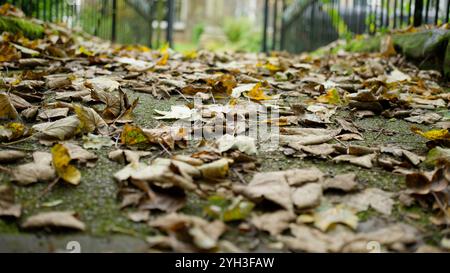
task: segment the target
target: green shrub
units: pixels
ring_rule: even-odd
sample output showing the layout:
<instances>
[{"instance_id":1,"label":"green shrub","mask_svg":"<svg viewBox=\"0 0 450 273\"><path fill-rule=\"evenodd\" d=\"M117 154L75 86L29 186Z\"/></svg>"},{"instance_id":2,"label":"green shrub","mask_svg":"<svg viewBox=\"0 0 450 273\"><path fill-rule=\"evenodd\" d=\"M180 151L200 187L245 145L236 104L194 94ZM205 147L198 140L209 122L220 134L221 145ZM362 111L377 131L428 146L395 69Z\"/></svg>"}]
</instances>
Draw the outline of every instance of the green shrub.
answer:
<instances>
[{"instance_id":1,"label":"green shrub","mask_svg":"<svg viewBox=\"0 0 450 273\"><path fill-rule=\"evenodd\" d=\"M205 27L203 23L198 23L193 27L192 34L192 39L193 43L198 44L200 40L201 35L204 33Z\"/></svg>"},{"instance_id":2,"label":"green shrub","mask_svg":"<svg viewBox=\"0 0 450 273\"><path fill-rule=\"evenodd\" d=\"M253 24L246 18L226 18L223 27L224 32L231 44L227 46L233 49L239 51L253 51L251 52L259 51L261 46L261 33L254 30Z\"/></svg>"},{"instance_id":3,"label":"green shrub","mask_svg":"<svg viewBox=\"0 0 450 273\"><path fill-rule=\"evenodd\" d=\"M21 33L28 38L32 39L41 38L44 34L44 28L41 26L31 22L25 19L16 18L12 17L0 16L0 33L5 32L17 33Z\"/></svg>"}]
</instances>

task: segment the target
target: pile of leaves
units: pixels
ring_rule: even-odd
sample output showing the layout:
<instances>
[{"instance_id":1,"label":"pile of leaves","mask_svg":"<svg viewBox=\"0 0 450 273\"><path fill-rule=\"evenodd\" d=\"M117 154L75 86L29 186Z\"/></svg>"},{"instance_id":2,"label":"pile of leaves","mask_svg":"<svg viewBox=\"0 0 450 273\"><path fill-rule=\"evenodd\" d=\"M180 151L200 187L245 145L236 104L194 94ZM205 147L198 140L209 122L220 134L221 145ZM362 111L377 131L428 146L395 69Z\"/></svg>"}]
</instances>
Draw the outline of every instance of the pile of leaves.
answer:
<instances>
[{"instance_id":1,"label":"pile of leaves","mask_svg":"<svg viewBox=\"0 0 450 273\"><path fill-rule=\"evenodd\" d=\"M376 241L380 251L441 251L448 247L448 240L437 246L426 246L421 229L392 216L397 206L417 206L430 213L437 229L444 229L449 222L448 187L450 176L449 89L438 71L423 71L409 63L390 46L387 52L357 54L345 52L317 57L276 52L270 54L191 52L182 54L165 47L155 50L140 46L120 46L50 23L38 22L46 29L42 39L31 40L18 33L3 32L0 41L1 80L0 85L0 168L15 184L0 183L0 217L16 218L22 229L57 228L84 231L90 229L74 211L50 211L21 219L21 204L15 199L14 188L48 182L48 192L59 182L75 187L84 181L80 168L95 168L99 157L98 150L106 151L110 160L123 166L109 178L119 185L118 196L121 208L131 221L146 223L161 234L147 239L151 250L200 252L245 251L226 235L236 227L242 234L267 233L272 242L260 247L286 251L329 252L368 252ZM387 122L405 121L411 124L411 133L423 137L422 150L417 151L405 145L365 142L366 131L353 121L367 119L379 116ZM273 154L296 161L348 165L352 171L336 174L314 167L268 171L259 169L262 160L271 160L264 155ZM360 169L370 169L404 177L405 183L397 193L366 185L358 175ZM152 109L129 96L136 93L160 100L177 99L171 110ZM151 112L160 125L150 128L137 124L134 112L139 107ZM266 139L248 134L251 129L263 125L274 125L280 132L269 133ZM199 199L205 204L199 214L180 213L189 201ZM377 224L369 225L361 223L361 213L375 210ZM262 113L258 108L278 112L279 117L253 120L249 116ZM19 143L33 141L43 149L32 152L15 148ZM4 6L0 9L10 16L24 16L13 6ZM401 133L380 128L378 135L393 135ZM278 138L278 147L267 147L267 139ZM192 137L198 129L202 131L201 139Z\"/></svg>"}]
</instances>

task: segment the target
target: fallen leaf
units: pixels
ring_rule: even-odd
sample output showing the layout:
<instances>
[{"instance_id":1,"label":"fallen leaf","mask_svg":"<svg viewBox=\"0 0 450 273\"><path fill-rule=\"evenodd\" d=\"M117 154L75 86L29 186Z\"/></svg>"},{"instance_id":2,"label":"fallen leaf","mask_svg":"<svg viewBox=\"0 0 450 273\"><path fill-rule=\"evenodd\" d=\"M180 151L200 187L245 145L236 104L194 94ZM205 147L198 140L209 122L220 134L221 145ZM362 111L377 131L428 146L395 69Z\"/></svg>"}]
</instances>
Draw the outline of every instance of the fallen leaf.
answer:
<instances>
[{"instance_id":1,"label":"fallen leaf","mask_svg":"<svg viewBox=\"0 0 450 273\"><path fill-rule=\"evenodd\" d=\"M4 185L0 185L0 217L10 217L19 218L21 214L22 207L20 204L16 204L15 201L15 194L14 190L15 189L10 186Z\"/></svg>"},{"instance_id":2,"label":"fallen leaf","mask_svg":"<svg viewBox=\"0 0 450 273\"><path fill-rule=\"evenodd\" d=\"M13 46L20 51L25 54L33 56L37 56L41 54L37 51L23 46L17 44L11 43L12 47Z\"/></svg>"},{"instance_id":3,"label":"fallen leaf","mask_svg":"<svg viewBox=\"0 0 450 273\"><path fill-rule=\"evenodd\" d=\"M47 227L64 228L73 229L77 230L84 231L86 227L85 224L78 219L75 212L46 212L44 213L40 213L32 216L25 220L25 221L21 226L26 229L43 228Z\"/></svg>"},{"instance_id":4,"label":"fallen leaf","mask_svg":"<svg viewBox=\"0 0 450 273\"><path fill-rule=\"evenodd\" d=\"M293 203L297 209L304 209L314 207L320 205L322 196L322 186L318 183L309 183L293 189L292 190L291 198Z\"/></svg>"},{"instance_id":5,"label":"fallen leaf","mask_svg":"<svg viewBox=\"0 0 450 273\"><path fill-rule=\"evenodd\" d=\"M81 122L79 120L76 116L69 116L69 117L58 120L54 122L43 123L34 125L32 128L38 132L39 132L38 137L48 139L52 139L65 140L70 138L76 134Z\"/></svg>"},{"instance_id":6,"label":"fallen leaf","mask_svg":"<svg viewBox=\"0 0 450 273\"><path fill-rule=\"evenodd\" d=\"M122 164L127 163L134 163L139 162L140 158L143 157L147 156L151 154L152 153L144 151L140 151L124 150L119 149L109 153L108 157L109 159Z\"/></svg>"},{"instance_id":7,"label":"fallen leaf","mask_svg":"<svg viewBox=\"0 0 450 273\"><path fill-rule=\"evenodd\" d=\"M401 82L406 81L411 81L411 77L397 69L394 69L386 78L386 83L390 84L393 83Z\"/></svg>"},{"instance_id":8,"label":"fallen leaf","mask_svg":"<svg viewBox=\"0 0 450 273\"><path fill-rule=\"evenodd\" d=\"M87 135L82 137L83 143L83 148L88 149L92 149L99 150L103 148L104 147L110 147L114 145L114 143L111 139L110 137L98 135L90 134Z\"/></svg>"},{"instance_id":9,"label":"fallen leaf","mask_svg":"<svg viewBox=\"0 0 450 273\"><path fill-rule=\"evenodd\" d=\"M421 130L415 127L413 127L412 126L411 131L421 136L430 140L450 140L450 134L448 130L446 129L439 129L431 130L424 132Z\"/></svg>"},{"instance_id":10,"label":"fallen leaf","mask_svg":"<svg viewBox=\"0 0 450 273\"><path fill-rule=\"evenodd\" d=\"M201 172L203 177L209 179L220 179L224 178L228 175L229 169L229 160L224 158L207 164L205 164L199 167L200 172Z\"/></svg>"},{"instance_id":11,"label":"fallen leaf","mask_svg":"<svg viewBox=\"0 0 450 273\"><path fill-rule=\"evenodd\" d=\"M273 236L279 234L285 230L289 227L289 223L295 219L295 215L291 212L283 210L280 210L275 212L262 214L263 215L254 215L251 219L251 223L256 227L261 230L267 231Z\"/></svg>"},{"instance_id":12,"label":"fallen leaf","mask_svg":"<svg viewBox=\"0 0 450 273\"><path fill-rule=\"evenodd\" d=\"M11 102L10 98L8 95L8 94L1 92L0 95L0 119L8 119L6 120L13 119L18 119L19 117L19 115L16 109Z\"/></svg>"},{"instance_id":13,"label":"fallen leaf","mask_svg":"<svg viewBox=\"0 0 450 273\"><path fill-rule=\"evenodd\" d=\"M26 153L20 151L12 150L0 150L0 163L12 163L20 160L26 157Z\"/></svg>"},{"instance_id":14,"label":"fallen leaf","mask_svg":"<svg viewBox=\"0 0 450 273\"><path fill-rule=\"evenodd\" d=\"M40 111L38 115L38 118L42 120L46 120L57 119L67 117L67 116L69 112L69 108L57 108L53 109L48 109Z\"/></svg>"},{"instance_id":15,"label":"fallen leaf","mask_svg":"<svg viewBox=\"0 0 450 273\"><path fill-rule=\"evenodd\" d=\"M139 208L141 210L157 210L170 213L175 212L183 208L186 204L187 198L183 190L170 189L166 190L160 188L156 188L152 187L154 188L147 189L147 194L152 196L148 198L144 198L140 203Z\"/></svg>"},{"instance_id":16,"label":"fallen leaf","mask_svg":"<svg viewBox=\"0 0 450 273\"><path fill-rule=\"evenodd\" d=\"M127 145L148 144L149 140L147 136L143 131L141 128L127 124L126 123L122 131L120 139L122 144Z\"/></svg>"},{"instance_id":17,"label":"fallen leaf","mask_svg":"<svg viewBox=\"0 0 450 273\"><path fill-rule=\"evenodd\" d=\"M322 129L314 128L285 128L281 127L280 130L281 135L279 135L280 144L284 145L287 144L292 147L296 149L301 149L300 145L301 146L308 145L316 145L320 144L325 143L333 139L339 132L335 130Z\"/></svg>"},{"instance_id":18,"label":"fallen leaf","mask_svg":"<svg viewBox=\"0 0 450 273\"><path fill-rule=\"evenodd\" d=\"M384 191L380 189L376 188L368 188L361 192L352 194L347 194L341 198L337 198L334 201L343 203L349 208L356 210L358 212L367 210L370 207L379 212L386 215L390 215L394 204L394 200L392 198L394 193Z\"/></svg>"},{"instance_id":19,"label":"fallen leaf","mask_svg":"<svg viewBox=\"0 0 450 273\"><path fill-rule=\"evenodd\" d=\"M448 149L437 146L429 151L427 155L425 160L425 164L433 166L440 164L446 163L450 162L450 149Z\"/></svg>"},{"instance_id":20,"label":"fallen leaf","mask_svg":"<svg viewBox=\"0 0 450 273\"><path fill-rule=\"evenodd\" d=\"M254 207L254 204L251 202L243 200L239 197L233 200L229 200L221 196L213 196L208 198L208 203L203 210L207 215L226 222L241 220L246 219L250 214Z\"/></svg>"},{"instance_id":21,"label":"fallen leaf","mask_svg":"<svg viewBox=\"0 0 450 273\"><path fill-rule=\"evenodd\" d=\"M343 206L339 205L335 207L325 208L319 208L317 212L314 213L315 220L314 225L321 230L325 232L332 226L339 223L344 224L350 227L356 231L358 224L358 218L355 214L355 212Z\"/></svg>"},{"instance_id":22,"label":"fallen leaf","mask_svg":"<svg viewBox=\"0 0 450 273\"><path fill-rule=\"evenodd\" d=\"M217 140L216 143L220 152L225 152L234 149L236 149L244 153L251 155L255 155L257 154L257 150L255 142L255 139L250 137L244 136L236 136L236 137L226 134Z\"/></svg>"},{"instance_id":23,"label":"fallen leaf","mask_svg":"<svg viewBox=\"0 0 450 273\"><path fill-rule=\"evenodd\" d=\"M0 124L0 141L4 142L8 142L12 141L17 140L30 135L32 131L28 129L28 127L22 123L16 122L11 122L2 127Z\"/></svg>"},{"instance_id":24,"label":"fallen leaf","mask_svg":"<svg viewBox=\"0 0 450 273\"><path fill-rule=\"evenodd\" d=\"M270 96L266 95L262 89L262 83L258 83L247 93L247 97L253 100L259 101L264 100L270 100L273 98Z\"/></svg>"},{"instance_id":25,"label":"fallen leaf","mask_svg":"<svg viewBox=\"0 0 450 273\"><path fill-rule=\"evenodd\" d=\"M163 111L155 110L155 112L162 116L159 117L155 117L155 119L162 120L178 120L178 119L194 121L202 118L196 109L190 109L189 107L185 106L172 106L170 111Z\"/></svg>"},{"instance_id":26,"label":"fallen leaf","mask_svg":"<svg viewBox=\"0 0 450 273\"><path fill-rule=\"evenodd\" d=\"M246 186L236 186L235 190L241 193L245 196L252 200L261 201L261 199L265 199L279 205L285 209L289 211L293 211L293 203L291 197L291 192L290 187L285 177L283 172L274 172L272 173L257 173L253 178L250 183Z\"/></svg>"},{"instance_id":27,"label":"fallen leaf","mask_svg":"<svg viewBox=\"0 0 450 273\"><path fill-rule=\"evenodd\" d=\"M185 242L203 250L208 250L217 246L218 240L225 230L225 225L220 221L209 222L201 218L182 214L171 213L163 216L161 216L156 219L149 222L150 226L160 229L172 235ZM184 238L180 235L187 235Z\"/></svg>"},{"instance_id":28,"label":"fallen leaf","mask_svg":"<svg viewBox=\"0 0 450 273\"><path fill-rule=\"evenodd\" d=\"M341 155L334 158L333 157L333 161L338 162L347 162L361 167L368 168L372 168L373 166L373 161L376 157L376 154L370 154L362 156L346 155Z\"/></svg>"},{"instance_id":29,"label":"fallen leaf","mask_svg":"<svg viewBox=\"0 0 450 273\"><path fill-rule=\"evenodd\" d=\"M323 183L323 188L326 189L336 189L341 190L345 192L349 192L354 190L358 188L358 184L356 181L356 175L353 173L349 173L347 174L336 175L334 178L327 178Z\"/></svg>"},{"instance_id":30,"label":"fallen leaf","mask_svg":"<svg viewBox=\"0 0 450 273\"><path fill-rule=\"evenodd\" d=\"M92 133L96 131L102 135L109 135L109 128L107 124L100 115L91 108L89 108L76 104L72 106L80 122L80 128L83 133Z\"/></svg>"},{"instance_id":31,"label":"fallen leaf","mask_svg":"<svg viewBox=\"0 0 450 273\"><path fill-rule=\"evenodd\" d=\"M440 167L442 168L437 168L434 172L424 173L419 172L411 173L407 175L405 181L409 191L416 194L422 195L426 195L432 193L436 193L444 191L447 187L450 181L450 173L449 168L445 167Z\"/></svg>"},{"instance_id":32,"label":"fallen leaf","mask_svg":"<svg viewBox=\"0 0 450 273\"><path fill-rule=\"evenodd\" d=\"M68 151L71 160L76 161L81 164L85 164L92 165L91 163L95 162L98 158L97 155L82 148L74 143L67 142L62 144L64 145L64 146Z\"/></svg>"},{"instance_id":33,"label":"fallen leaf","mask_svg":"<svg viewBox=\"0 0 450 273\"><path fill-rule=\"evenodd\" d=\"M56 178L56 174L54 169L52 165L52 156L50 153L42 152L34 152L33 155L34 162L20 165L12 169L11 178L12 181L16 182L20 185L27 185L39 182L45 182L54 180Z\"/></svg>"},{"instance_id":34,"label":"fallen leaf","mask_svg":"<svg viewBox=\"0 0 450 273\"><path fill-rule=\"evenodd\" d=\"M125 181L129 179L132 175L146 168L147 166L146 164L142 163L138 162L132 162L122 169L114 174L114 178L118 181Z\"/></svg>"},{"instance_id":35,"label":"fallen leaf","mask_svg":"<svg viewBox=\"0 0 450 273\"><path fill-rule=\"evenodd\" d=\"M288 146L296 150L304 152L312 155L319 156L328 156L336 152L334 146L330 144L325 143L317 145L307 145L309 146L303 145L299 145L299 144L295 142L293 143L289 143L289 145Z\"/></svg>"},{"instance_id":36,"label":"fallen leaf","mask_svg":"<svg viewBox=\"0 0 450 273\"><path fill-rule=\"evenodd\" d=\"M120 86L120 84L116 81L112 79L105 77L98 77L86 81L85 84L87 87L97 92L102 91L108 92L112 92L118 90Z\"/></svg>"},{"instance_id":37,"label":"fallen leaf","mask_svg":"<svg viewBox=\"0 0 450 273\"><path fill-rule=\"evenodd\" d=\"M326 94L318 97L317 100L318 102L330 104L342 104L342 101L340 97L339 93L336 88L331 88L333 89L328 90Z\"/></svg>"},{"instance_id":38,"label":"fallen leaf","mask_svg":"<svg viewBox=\"0 0 450 273\"><path fill-rule=\"evenodd\" d=\"M69 183L75 185L79 185L81 178L81 173L77 168L70 164L70 162L72 159L68 148L61 144L57 144L51 149L52 154L53 162L56 172L60 178Z\"/></svg>"},{"instance_id":39,"label":"fallen leaf","mask_svg":"<svg viewBox=\"0 0 450 273\"><path fill-rule=\"evenodd\" d=\"M145 222L149 220L150 216L150 212L148 211L134 211L132 212L128 212L127 215L130 220L137 223L141 222Z\"/></svg>"}]
</instances>

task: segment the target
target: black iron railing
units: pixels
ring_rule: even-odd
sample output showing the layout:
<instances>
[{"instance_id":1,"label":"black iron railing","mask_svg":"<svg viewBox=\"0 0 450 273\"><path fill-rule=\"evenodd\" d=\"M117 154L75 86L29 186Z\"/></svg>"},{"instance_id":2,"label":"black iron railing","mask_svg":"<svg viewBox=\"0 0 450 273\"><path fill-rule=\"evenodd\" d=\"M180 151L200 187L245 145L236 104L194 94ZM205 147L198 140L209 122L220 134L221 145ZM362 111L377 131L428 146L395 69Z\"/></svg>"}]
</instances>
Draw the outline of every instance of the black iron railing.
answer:
<instances>
[{"instance_id":1,"label":"black iron railing","mask_svg":"<svg viewBox=\"0 0 450 273\"><path fill-rule=\"evenodd\" d=\"M450 10L450 0L290 0L265 0L265 20L262 50L266 51L270 49L277 50L284 50L295 52L312 51L339 38L348 37L355 34L373 34L393 29L404 28L411 25L420 26L425 24L440 25L449 22ZM271 17L270 9L277 10ZM272 41L269 46L269 37L271 33ZM274 26L269 25L271 19ZM276 2L282 2L281 6ZM282 13L281 17L276 15Z\"/></svg>"},{"instance_id":2,"label":"black iron railing","mask_svg":"<svg viewBox=\"0 0 450 273\"><path fill-rule=\"evenodd\" d=\"M88 33L115 42L126 44L141 44L161 46L163 43L161 33L165 33L165 41L173 46L174 0L0 0L0 4L9 3L22 9L27 16L47 21L59 23L64 23L71 28L79 27Z\"/></svg>"},{"instance_id":3,"label":"black iron railing","mask_svg":"<svg viewBox=\"0 0 450 273\"><path fill-rule=\"evenodd\" d=\"M26 15L43 20L48 21L63 22L72 25L73 23L72 18L76 11L75 10L76 6L70 1L62 0L44 0L40 1L14 0L0 0L0 5L7 3L9 3L23 10Z\"/></svg>"}]
</instances>

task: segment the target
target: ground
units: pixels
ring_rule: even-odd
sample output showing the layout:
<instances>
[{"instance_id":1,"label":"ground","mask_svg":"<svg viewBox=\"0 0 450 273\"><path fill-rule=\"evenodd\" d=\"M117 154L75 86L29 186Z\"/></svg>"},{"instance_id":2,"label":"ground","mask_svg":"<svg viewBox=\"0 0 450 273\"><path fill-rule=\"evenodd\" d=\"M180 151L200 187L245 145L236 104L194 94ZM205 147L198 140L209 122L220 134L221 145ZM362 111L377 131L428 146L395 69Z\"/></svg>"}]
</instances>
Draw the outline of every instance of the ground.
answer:
<instances>
[{"instance_id":1,"label":"ground","mask_svg":"<svg viewBox=\"0 0 450 273\"><path fill-rule=\"evenodd\" d=\"M31 251L46 251L53 248L64 250L68 241L82 241L86 251L145 251L145 238L150 235L159 234L157 230L151 228L145 223L134 223L129 220L124 212L120 210L117 200L117 182L111 177L111 173L118 171L122 166L107 159L109 148L104 148L98 152L99 160L95 168L82 170L83 183L76 187L59 184L43 197L38 198L46 188L47 184L40 184L29 187L15 186L19 200L24 205L23 218L40 212L54 210L55 208L43 208L41 204L59 200L63 202L55 209L77 211L88 227L87 231L84 235L64 233L57 235L46 232L26 232L19 229L15 220L0 220L1 245L0 251L22 251L31 247ZM332 164L324 160L316 159L300 160L284 156L278 152L268 154L261 154L258 159L261 164L260 170L272 171L315 166L330 174L338 174L350 172L356 172L362 183L368 187L375 187L394 192L404 187L404 176L395 175L380 168L369 170L344 163ZM357 125L364 129L364 141L355 143L369 147L374 144L398 144L422 155L427 150L421 136L411 134L410 129L411 124L402 120L387 121L381 117L371 117L356 121ZM135 111L137 125L144 127L154 126L157 122L153 117L153 109L170 110L170 106L183 103L181 96L167 100L157 100L151 95L128 91L131 98L140 98L140 104ZM443 235L428 221L429 213L418 206L407 208L398 205L394 207L393 219L410 223L419 228L427 231L426 240L437 246ZM230 240L236 242L245 249L252 250L252 247L258 247L253 234L240 233L236 226L226 235ZM202 216L206 201L199 200L196 196L192 195L182 212ZM31 140L7 148L15 148L33 151L45 151L49 149ZM374 217L383 217L373 209L358 215L361 221ZM419 215L420 219L412 219L405 216L409 211ZM267 234L261 233L256 238L265 241L271 241ZM382 130L397 132L392 136L378 133ZM8 183L8 176L0 174L3 183ZM348 111L340 111L337 116L346 116ZM432 127L421 125L420 129L427 130ZM186 151L175 151L183 155ZM252 175L244 177L249 181Z\"/></svg>"}]
</instances>

